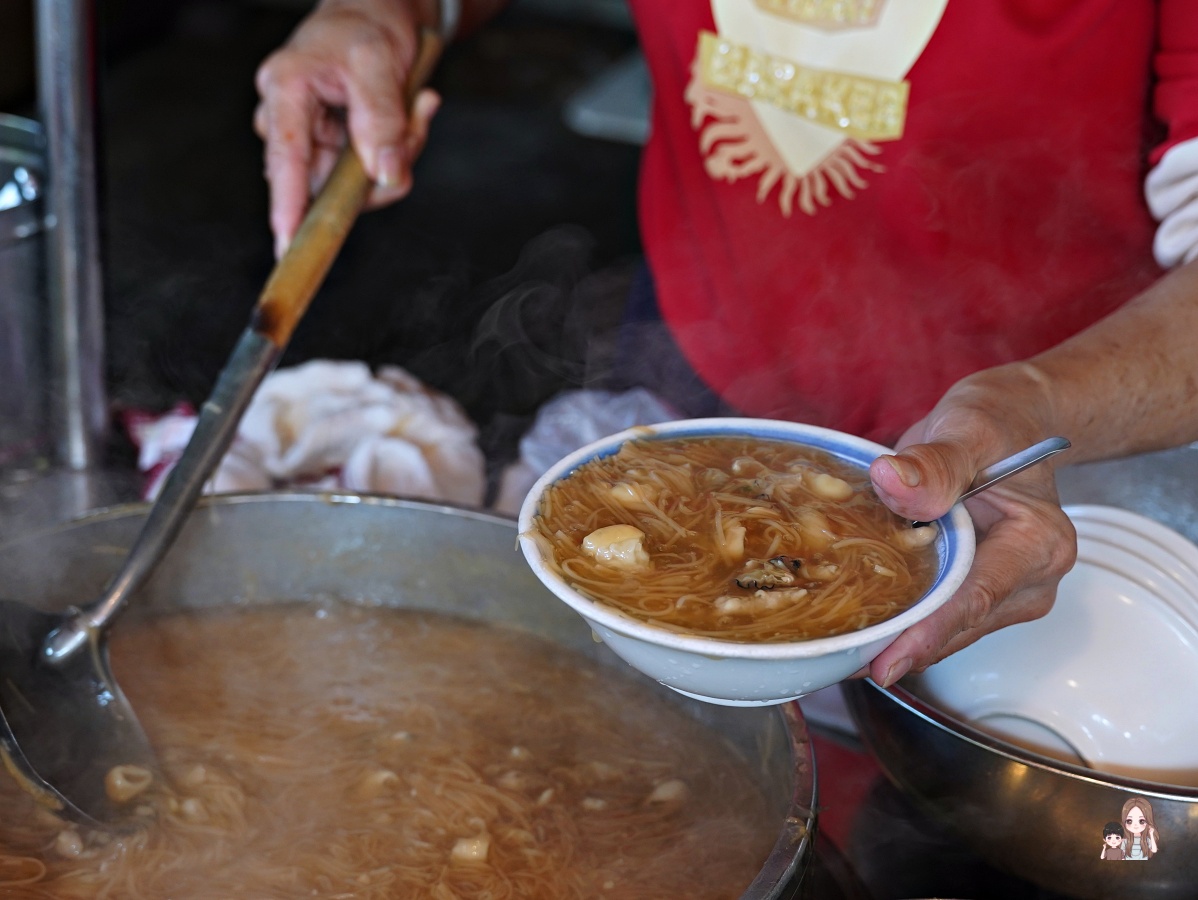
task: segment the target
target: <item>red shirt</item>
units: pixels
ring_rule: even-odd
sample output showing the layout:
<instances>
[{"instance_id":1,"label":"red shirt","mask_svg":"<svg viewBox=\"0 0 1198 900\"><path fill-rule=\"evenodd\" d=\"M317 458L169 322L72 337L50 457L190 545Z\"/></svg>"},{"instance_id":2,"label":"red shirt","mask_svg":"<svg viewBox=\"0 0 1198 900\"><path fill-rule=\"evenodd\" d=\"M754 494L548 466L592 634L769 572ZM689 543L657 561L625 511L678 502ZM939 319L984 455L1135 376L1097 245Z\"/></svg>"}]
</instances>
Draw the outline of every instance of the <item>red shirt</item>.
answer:
<instances>
[{"instance_id":1,"label":"red shirt","mask_svg":"<svg viewBox=\"0 0 1198 900\"><path fill-rule=\"evenodd\" d=\"M951 0L905 77L909 94L900 138L845 144L813 173L789 172L796 184L789 216L782 209L783 181L763 183L771 156L744 98L725 93L717 113L694 102L699 32L718 32L709 0L632 0L654 87L653 129L643 157L640 191L642 235L663 316L693 367L724 399L747 415L786 418L832 427L890 442L925 413L955 380L980 368L1031 356L1075 333L1115 309L1160 274L1150 251L1154 225L1142 195L1150 152L1162 148L1150 105L1155 59L1162 77L1156 97L1172 143L1198 134L1198 2L1184 0ZM738 143L760 152L734 174ZM803 175L809 188L821 186L801 209ZM757 0L756 15L767 16L770 3ZM724 149L724 169L708 172ZM887 0L900 6L922 0Z\"/></svg>"}]
</instances>

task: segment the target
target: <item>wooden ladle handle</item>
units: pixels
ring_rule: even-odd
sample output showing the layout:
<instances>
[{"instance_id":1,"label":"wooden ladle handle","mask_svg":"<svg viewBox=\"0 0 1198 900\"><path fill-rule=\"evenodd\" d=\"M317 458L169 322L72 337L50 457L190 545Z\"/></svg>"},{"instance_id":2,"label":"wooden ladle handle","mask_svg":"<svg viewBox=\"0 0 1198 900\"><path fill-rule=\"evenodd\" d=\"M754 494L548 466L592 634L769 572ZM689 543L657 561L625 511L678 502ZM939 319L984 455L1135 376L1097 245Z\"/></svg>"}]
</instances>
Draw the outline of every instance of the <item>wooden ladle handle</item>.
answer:
<instances>
[{"instance_id":1,"label":"wooden ladle handle","mask_svg":"<svg viewBox=\"0 0 1198 900\"><path fill-rule=\"evenodd\" d=\"M272 271L260 296L251 327L280 349L286 346L294 330L320 286L363 207L372 185L356 152L347 144L325 184L312 203L293 240ZM417 57L408 79L405 95L406 108L411 111L416 96L428 81L443 48L443 38L433 30L426 29L421 34Z\"/></svg>"}]
</instances>

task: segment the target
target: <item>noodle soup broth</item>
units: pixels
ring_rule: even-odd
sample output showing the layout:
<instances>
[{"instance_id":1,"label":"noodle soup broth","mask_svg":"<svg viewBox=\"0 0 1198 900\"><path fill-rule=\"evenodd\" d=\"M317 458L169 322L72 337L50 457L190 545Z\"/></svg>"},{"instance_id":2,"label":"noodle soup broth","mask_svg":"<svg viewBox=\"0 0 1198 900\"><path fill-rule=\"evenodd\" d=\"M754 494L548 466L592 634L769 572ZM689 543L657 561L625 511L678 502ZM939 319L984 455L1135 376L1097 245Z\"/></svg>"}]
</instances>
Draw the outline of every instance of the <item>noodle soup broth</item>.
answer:
<instances>
[{"instance_id":1,"label":"noodle soup broth","mask_svg":"<svg viewBox=\"0 0 1198 900\"><path fill-rule=\"evenodd\" d=\"M128 835L89 832L41 810L7 778L0 781L0 896L14 900L197 898L513 898L640 900L670 896L732 900L741 896L769 855L780 825L775 798L767 797L745 761L711 730L622 673L534 635L433 613L336 603L302 603L175 613L123 626L112 635L113 667L160 756L164 777L135 799L146 826Z\"/></svg>"},{"instance_id":2,"label":"noodle soup broth","mask_svg":"<svg viewBox=\"0 0 1198 900\"><path fill-rule=\"evenodd\" d=\"M758 643L804 641L855 632L891 618L908 609L926 593L938 574L937 525L917 529L888 510L874 494L866 470L823 450L790 441L741 434L635 437L622 443L616 452L591 458L544 488L528 530L550 569L582 596L646 623L701 638Z\"/></svg>"}]
</instances>

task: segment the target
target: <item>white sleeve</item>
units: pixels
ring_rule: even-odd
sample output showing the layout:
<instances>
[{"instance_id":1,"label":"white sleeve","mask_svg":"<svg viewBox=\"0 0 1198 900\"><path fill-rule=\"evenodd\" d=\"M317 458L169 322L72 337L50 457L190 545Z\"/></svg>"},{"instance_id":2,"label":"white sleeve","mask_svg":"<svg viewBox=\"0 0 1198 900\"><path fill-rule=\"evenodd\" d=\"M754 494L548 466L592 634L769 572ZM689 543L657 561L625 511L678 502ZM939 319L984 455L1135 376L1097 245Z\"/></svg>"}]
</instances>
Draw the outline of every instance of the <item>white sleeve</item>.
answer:
<instances>
[{"instance_id":1,"label":"white sleeve","mask_svg":"<svg viewBox=\"0 0 1198 900\"><path fill-rule=\"evenodd\" d=\"M1145 194L1149 209L1159 223L1154 242L1154 257L1163 268L1171 268L1198 258L1198 137L1180 143L1170 148L1148 175L1145 182Z\"/></svg>"}]
</instances>

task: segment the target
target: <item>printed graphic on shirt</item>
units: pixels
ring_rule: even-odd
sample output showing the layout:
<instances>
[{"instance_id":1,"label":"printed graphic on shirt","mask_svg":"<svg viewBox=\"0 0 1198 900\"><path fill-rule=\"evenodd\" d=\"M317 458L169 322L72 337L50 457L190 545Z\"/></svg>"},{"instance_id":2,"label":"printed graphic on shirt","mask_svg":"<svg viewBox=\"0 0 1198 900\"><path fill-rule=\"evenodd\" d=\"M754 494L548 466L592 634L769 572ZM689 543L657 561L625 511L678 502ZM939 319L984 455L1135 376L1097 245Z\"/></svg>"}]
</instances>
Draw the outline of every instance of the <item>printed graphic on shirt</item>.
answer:
<instances>
[{"instance_id":1,"label":"printed graphic on shirt","mask_svg":"<svg viewBox=\"0 0 1198 900\"><path fill-rule=\"evenodd\" d=\"M909 87L904 79L937 27L948 0L711 0L718 34L700 33L686 96L709 176L731 182L757 175L757 200L762 203L777 189L777 203L784 216L791 216L795 206L810 216L838 196L848 199L869 184L862 173L885 171L875 158L881 151L878 143L901 138L906 116Z\"/></svg>"},{"instance_id":2,"label":"printed graphic on shirt","mask_svg":"<svg viewBox=\"0 0 1198 900\"><path fill-rule=\"evenodd\" d=\"M753 0L758 7L768 12L816 27L831 29L873 26L887 0Z\"/></svg>"},{"instance_id":3,"label":"printed graphic on shirt","mask_svg":"<svg viewBox=\"0 0 1198 900\"><path fill-rule=\"evenodd\" d=\"M1160 835L1155 826L1151 803L1144 797L1132 797L1123 804L1121 820L1108 822L1103 829L1103 844L1099 859L1122 861L1146 861L1160 851Z\"/></svg>"}]
</instances>

